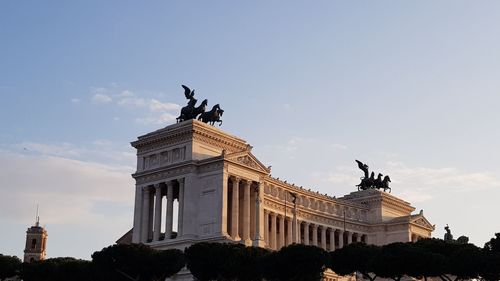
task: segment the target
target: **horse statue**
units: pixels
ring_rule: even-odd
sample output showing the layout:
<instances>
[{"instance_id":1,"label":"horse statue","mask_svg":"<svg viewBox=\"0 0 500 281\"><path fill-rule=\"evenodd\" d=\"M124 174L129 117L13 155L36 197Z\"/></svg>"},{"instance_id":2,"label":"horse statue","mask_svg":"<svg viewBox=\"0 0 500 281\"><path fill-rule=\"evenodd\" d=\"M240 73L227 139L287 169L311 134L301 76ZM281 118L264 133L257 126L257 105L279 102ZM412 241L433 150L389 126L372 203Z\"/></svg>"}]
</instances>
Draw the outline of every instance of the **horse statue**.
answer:
<instances>
[{"instance_id":1,"label":"horse statue","mask_svg":"<svg viewBox=\"0 0 500 281\"><path fill-rule=\"evenodd\" d=\"M219 127L222 123L222 119L221 121L220 118L223 114L224 110L221 109L219 104L215 104L211 110L203 113L197 119L205 123L210 123L208 124L213 125L217 122L219 123Z\"/></svg>"},{"instance_id":2,"label":"horse statue","mask_svg":"<svg viewBox=\"0 0 500 281\"><path fill-rule=\"evenodd\" d=\"M384 191L389 190L389 194L391 192L391 188L389 186L389 182L391 182L391 180L389 176L387 174L383 179L382 184L382 188Z\"/></svg>"},{"instance_id":3,"label":"horse statue","mask_svg":"<svg viewBox=\"0 0 500 281\"><path fill-rule=\"evenodd\" d=\"M206 98L198 107L190 106L189 104L181 109L181 113L179 117L176 118L177 122L177 123L188 120L197 118L197 116L205 112L208 101Z\"/></svg>"},{"instance_id":4,"label":"horse statue","mask_svg":"<svg viewBox=\"0 0 500 281\"><path fill-rule=\"evenodd\" d=\"M361 177L361 182L358 186L357 184L358 190L358 191L365 190L372 188L373 188L375 181L374 174L373 170L370 176L371 177Z\"/></svg>"},{"instance_id":5,"label":"horse statue","mask_svg":"<svg viewBox=\"0 0 500 281\"><path fill-rule=\"evenodd\" d=\"M382 176L383 176L380 172L377 176L377 180L376 178L374 182L374 187L377 189L381 189L383 185L382 180Z\"/></svg>"}]
</instances>

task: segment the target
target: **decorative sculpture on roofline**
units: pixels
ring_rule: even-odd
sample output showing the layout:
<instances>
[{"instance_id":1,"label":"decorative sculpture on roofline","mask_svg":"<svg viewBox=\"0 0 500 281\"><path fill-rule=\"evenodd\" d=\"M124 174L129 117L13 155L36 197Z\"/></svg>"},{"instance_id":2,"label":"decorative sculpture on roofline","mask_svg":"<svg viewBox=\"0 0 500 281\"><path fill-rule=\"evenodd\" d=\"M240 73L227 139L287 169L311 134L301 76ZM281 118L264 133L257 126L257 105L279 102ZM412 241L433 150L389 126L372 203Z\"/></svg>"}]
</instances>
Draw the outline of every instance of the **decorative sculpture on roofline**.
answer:
<instances>
[{"instance_id":1,"label":"decorative sculpture on roofline","mask_svg":"<svg viewBox=\"0 0 500 281\"><path fill-rule=\"evenodd\" d=\"M181 110L180 116L176 118L177 123L188 120L193 119L197 119L205 123L209 123L213 125L217 122L219 123L219 127L222 123L222 120L220 118L224 111L220 108L219 103L213 106L212 110L205 112L208 103L207 99L203 100L201 104L197 107L195 107L197 101L194 97L195 91L184 85L181 85L184 90L185 97L189 100L187 106L183 107Z\"/></svg>"},{"instance_id":2,"label":"decorative sculpture on roofline","mask_svg":"<svg viewBox=\"0 0 500 281\"><path fill-rule=\"evenodd\" d=\"M358 191L370 189L382 189L385 191L389 190L389 194L391 192L391 188L389 186L389 182L391 182L391 180L389 176L387 174L384 178L382 174L380 172L375 180L375 173L372 171L369 177L368 175L369 173L369 165L365 164L358 160L354 160L358 163L359 170L360 168L364 173L364 177L359 178L361 179L361 183L355 186L358 187Z\"/></svg>"}]
</instances>

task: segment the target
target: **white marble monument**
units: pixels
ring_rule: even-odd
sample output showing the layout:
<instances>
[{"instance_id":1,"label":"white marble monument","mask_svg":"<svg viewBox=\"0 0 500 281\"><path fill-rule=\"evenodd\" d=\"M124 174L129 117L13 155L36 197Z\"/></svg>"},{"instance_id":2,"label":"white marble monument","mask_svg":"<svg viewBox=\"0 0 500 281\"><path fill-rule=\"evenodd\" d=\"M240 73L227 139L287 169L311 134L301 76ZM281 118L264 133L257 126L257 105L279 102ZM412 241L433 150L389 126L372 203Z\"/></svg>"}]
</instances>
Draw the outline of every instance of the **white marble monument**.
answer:
<instances>
[{"instance_id":1,"label":"white marble monument","mask_svg":"<svg viewBox=\"0 0 500 281\"><path fill-rule=\"evenodd\" d=\"M412 214L415 209L407 202L388 193L376 190L357 191L338 199L300 188L270 176L270 169L261 163L251 152L252 147L243 140L214 127L195 120L188 120L139 137L132 145L137 149L137 171L133 175L136 181L134 220L132 234L132 243L144 243L156 249L184 248L194 243L203 241L224 242L234 242L275 249L294 243L318 246L331 251L357 241L380 245L395 242L407 242L430 236L434 228L424 216L422 211Z\"/></svg>"}]
</instances>

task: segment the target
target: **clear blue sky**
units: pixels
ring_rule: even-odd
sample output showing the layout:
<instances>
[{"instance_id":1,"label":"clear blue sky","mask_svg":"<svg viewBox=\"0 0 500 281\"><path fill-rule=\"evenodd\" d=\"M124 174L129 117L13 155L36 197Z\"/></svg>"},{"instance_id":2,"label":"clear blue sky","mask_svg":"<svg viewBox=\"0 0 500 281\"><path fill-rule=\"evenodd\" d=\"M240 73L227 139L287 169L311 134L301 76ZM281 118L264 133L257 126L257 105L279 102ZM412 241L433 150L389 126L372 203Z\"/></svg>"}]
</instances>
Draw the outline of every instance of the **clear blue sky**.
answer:
<instances>
[{"instance_id":1,"label":"clear blue sky","mask_svg":"<svg viewBox=\"0 0 500 281\"><path fill-rule=\"evenodd\" d=\"M225 111L222 129L248 140L254 147L254 154L266 164L273 166L273 175L324 193L339 196L353 191L361 175L353 159L365 161L376 171L391 175L394 195L403 197L424 213L436 227L435 235L442 238L447 222L455 236L466 235L480 247L500 229L500 222L497 217L500 194L499 106L500 102L500 1L319 1L148 1L1 1L0 7L0 227L2 234L0 253L22 255L26 228L32 224L37 203L41 204L41 220L49 232L48 255L89 258L92 252L112 243L130 228L132 223L134 151L129 145L137 136L173 123L179 107L186 103L180 84L186 84L194 88L199 99L209 98L209 107L219 102Z\"/></svg>"}]
</instances>

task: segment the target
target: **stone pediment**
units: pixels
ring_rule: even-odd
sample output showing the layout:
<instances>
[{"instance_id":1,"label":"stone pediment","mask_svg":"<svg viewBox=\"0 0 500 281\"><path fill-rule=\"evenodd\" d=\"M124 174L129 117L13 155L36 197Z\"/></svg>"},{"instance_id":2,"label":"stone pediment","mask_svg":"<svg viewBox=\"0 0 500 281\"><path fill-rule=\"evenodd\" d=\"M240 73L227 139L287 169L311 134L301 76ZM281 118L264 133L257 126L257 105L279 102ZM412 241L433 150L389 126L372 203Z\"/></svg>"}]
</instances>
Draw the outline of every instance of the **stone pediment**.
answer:
<instances>
[{"instance_id":1,"label":"stone pediment","mask_svg":"<svg viewBox=\"0 0 500 281\"><path fill-rule=\"evenodd\" d=\"M238 164L254 170L256 170L262 173L269 174L271 169L267 167L258 160L250 151L250 149L247 150L243 151L224 155L224 160Z\"/></svg>"},{"instance_id":2,"label":"stone pediment","mask_svg":"<svg viewBox=\"0 0 500 281\"><path fill-rule=\"evenodd\" d=\"M411 220L410 218L410 223L412 223L425 228L434 230L436 228L422 215L424 214L420 214L418 215L412 216Z\"/></svg>"}]
</instances>

